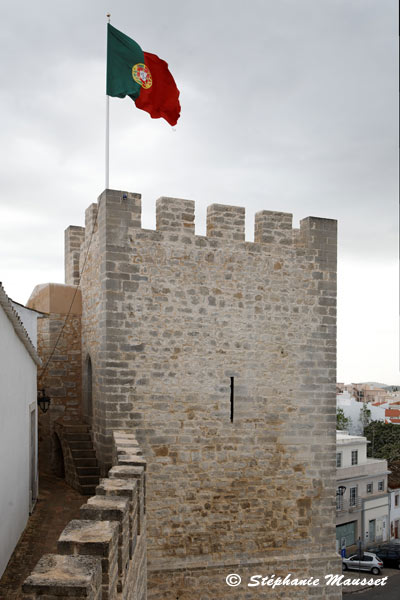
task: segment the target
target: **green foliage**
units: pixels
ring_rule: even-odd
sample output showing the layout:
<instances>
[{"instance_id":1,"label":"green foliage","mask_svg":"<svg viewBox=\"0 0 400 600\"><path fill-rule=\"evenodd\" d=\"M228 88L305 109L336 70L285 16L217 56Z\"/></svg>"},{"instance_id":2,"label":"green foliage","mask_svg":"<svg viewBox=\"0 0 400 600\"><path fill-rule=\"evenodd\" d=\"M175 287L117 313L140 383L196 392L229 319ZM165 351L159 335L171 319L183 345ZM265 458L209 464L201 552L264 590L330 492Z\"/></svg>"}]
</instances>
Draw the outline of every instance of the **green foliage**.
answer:
<instances>
[{"instance_id":1,"label":"green foliage","mask_svg":"<svg viewBox=\"0 0 400 600\"><path fill-rule=\"evenodd\" d=\"M366 403L363 403L362 407L360 411L360 415L359 418L363 427L364 431L366 427L367 427L371 420L371 411L368 407Z\"/></svg>"},{"instance_id":2,"label":"green foliage","mask_svg":"<svg viewBox=\"0 0 400 600\"><path fill-rule=\"evenodd\" d=\"M344 412L342 408L337 408L336 419L336 429L339 430L346 430L350 427L351 423L351 418L344 415Z\"/></svg>"},{"instance_id":3,"label":"green foliage","mask_svg":"<svg viewBox=\"0 0 400 600\"><path fill-rule=\"evenodd\" d=\"M387 424L381 421L373 421L364 428L364 434L371 443L368 446L368 456L376 458L382 458L389 461L400 460L400 425L394 424Z\"/></svg>"}]
</instances>

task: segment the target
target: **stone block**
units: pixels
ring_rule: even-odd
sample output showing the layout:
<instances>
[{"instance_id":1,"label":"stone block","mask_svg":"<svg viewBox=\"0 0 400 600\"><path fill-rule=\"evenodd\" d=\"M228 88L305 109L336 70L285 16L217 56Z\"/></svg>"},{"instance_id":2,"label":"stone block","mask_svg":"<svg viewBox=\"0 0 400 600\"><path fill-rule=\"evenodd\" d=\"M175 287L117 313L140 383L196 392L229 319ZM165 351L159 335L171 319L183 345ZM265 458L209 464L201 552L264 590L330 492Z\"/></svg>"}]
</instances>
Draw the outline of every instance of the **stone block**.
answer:
<instances>
[{"instance_id":1,"label":"stone block","mask_svg":"<svg viewBox=\"0 0 400 600\"><path fill-rule=\"evenodd\" d=\"M146 460L143 456L141 456L134 454L121 454L119 455L118 456L118 464L121 465L142 466L146 470L147 461Z\"/></svg>"},{"instance_id":2,"label":"stone block","mask_svg":"<svg viewBox=\"0 0 400 600\"><path fill-rule=\"evenodd\" d=\"M130 558L132 558L133 552L136 545L137 533L137 483L135 480L119 479L112 479L106 478L100 480L100 484L96 488L96 494L100 496L113 497L120 497L127 498L129 502L129 512L130 542Z\"/></svg>"},{"instance_id":3,"label":"stone block","mask_svg":"<svg viewBox=\"0 0 400 600\"><path fill-rule=\"evenodd\" d=\"M254 240L256 243L271 244L278 244L277 249L281 245L288 245L292 244L292 219L293 215L290 213L263 210L255 214L255 220Z\"/></svg>"},{"instance_id":4,"label":"stone block","mask_svg":"<svg viewBox=\"0 0 400 600\"><path fill-rule=\"evenodd\" d=\"M158 231L166 231L181 232L187 234L194 234L195 228L195 206L193 201L175 198L165 197L160 197L156 203L156 227Z\"/></svg>"},{"instance_id":5,"label":"stone block","mask_svg":"<svg viewBox=\"0 0 400 600\"><path fill-rule=\"evenodd\" d=\"M29 598L46 598L46 600L56 600L62 598L73 598L77 600L102 600L102 578L101 559L93 556L68 556L53 554L44 554L21 588L24 594L29 594Z\"/></svg>"},{"instance_id":6,"label":"stone block","mask_svg":"<svg viewBox=\"0 0 400 600\"><path fill-rule=\"evenodd\" d=\"M102 576L102 596L107 600L115 599L117 591L118 569L118 539L119 527L117 522L107 521L77 520L71 520L60 535L57 546L58 552L62 554L85 555L97 556L101 558Z\"/></svg>"},{"instance_id":7,"label":"stone block","mask_svg":"<svg viewBox=\"0 0 400 600\"><path fill-rule=\"evenodd\" d=\"M110 479L135 479L137 482L137 501L138 509L137 532L139 536L143 528L143 522L145 510L145 472L143 467L124 465L119 465L111 468L108 474Z\"/></svg>"},{"instance_id":8,"label":"stone block","mask_svg":"<svg viewBox=\"0 0 400 600\"><path fill-rule=\"evenodd\" d=\"M213 238L217 238L229 241L245 241L245 208L230 205L213 204L207 207L207 236Z\"/></svg>"},{"instance_id":9,"label":"stone block","mask_svg":"<svg viewBox=\"0 0 400 600\"><path fill-rule=\"evenodd\" d=\"M113 521L117 522L119 526L118 547L118 568L119 572L118 587L118 591L121 591L126 579L129 557L129 545L130 541L129 520L129 502L128 498L99 496L94 496L88 499L87 503L81 506L80 511L80 516L82 520L107 521Z\"/></svg>"}]
</instances>

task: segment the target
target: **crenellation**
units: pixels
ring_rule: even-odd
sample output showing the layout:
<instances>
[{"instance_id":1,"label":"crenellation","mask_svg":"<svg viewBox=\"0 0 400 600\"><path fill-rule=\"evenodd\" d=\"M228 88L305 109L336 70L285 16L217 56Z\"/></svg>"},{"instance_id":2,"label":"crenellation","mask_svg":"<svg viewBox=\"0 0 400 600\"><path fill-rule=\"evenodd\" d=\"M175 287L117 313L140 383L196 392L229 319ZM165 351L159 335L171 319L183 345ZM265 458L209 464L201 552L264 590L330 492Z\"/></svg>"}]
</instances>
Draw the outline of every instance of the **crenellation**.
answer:
<instances>
[{"instance_id":1,"label":"crenellation","mask_svg":"<svg viewBox=\"0 0 400 600\"><path fill-rule=\"evenodd\" d=\"M332 272L336 273L337 253L337 222L336 220L313 217L308 217L300 221L300 236L303 242L309 249L314 250L314 257L316 266L322 271Z\"/></svg>"},{"instance_id":2,"label":"crenellation","mask_svg":"<svg viewBox=\"0 0 400 600\"><path fill-rule=\"evenodd\" d=\"M70 226L65 230L64 239L64 254L65 276L65 283L69 285L78 285L80 278L80 267L79 269L81 247L84 241L85 235L85 228L77 226Z\"/></svg>"},{"instance_id":3,"label":"crenellation","mask_svg":"<svg viewBox=\"0 0 400 600\"><path fill-rule=\"evenodd\" d=\"M211 238L216 238L232 242L233 241L245 241L245 208L231 205L212 204L207 207L207 236Z\"/></svg>"},{"instance_id":4,"label":"crenellation","mask_svg":"<svg viewBox=\"0 0 400 600\"><path fill-rule=\"evenodd\" d=\"M256 243L267 244L286 245L291 245L293 240L293 235L292 224L293 214L275 211L263 210L255 214L255 219L254 240Z\"/></svg>"},{"instance_id":5,"label":"crenellation","mask_svg":"<svg viewBox=\"0 0 400 600\"><path fill-rule=\"evenodd\" d=\"M31 575L26 579L22 587L24 600L60 600L60 598L73 598L77 600L102 600L102 576L101 559L93 556L75 556L47 554L42 556Z\"/></svg>"},{"instance_id":6,"label":"crenellation","mask_svg":"<svg viewBox=\"0 0 400 600\"><path fill-rule=\"evenodd\" d=\"M194 201L167 197L160 197L156 203L156 227L157 231L169 231L179 233L183 233L189 235L194 234L195 228L195 205Z\"/></svg>"},{"instance_id":7,"label":"crenellation","mask_svg":"<svg viewBox=\"0 0 400 600\"><path fill-rule=\"evenodd\" d=\"M129 561L129 546L130 542L129 519L129 499L110 497L95 496L88 499L87 503L81 506L80 511L80 515L82 520L105 521L114 521L118 523L118 592L121 592L126 582L127 573Z\"/></svg>"},{"instance_id":8,"label":"crenellation","mask_svg":"<svg viewBox=\"0 0 400 600\"><path fill-rule=\"evenodd\" d=\"M98 222L97 224L98 218L98 203L93 203L85 210L85 235L89 240L93 234L97 230Z\"/></svg>"},{"instance_id":9,"label":"crenellation","mask_svg":"<svg viewBox=\"0 0 400 600\"><path fill-rule=\"evenodd\" d=\"M60 554L73 555L86 555L97 556L101 558L102 574L102 597L106 600L115 598L117 591L118 567L118 523L110 521L77 520L77 519L69 522L61 534L58 541L57 549Z\"/></svg>"}]
</instances>

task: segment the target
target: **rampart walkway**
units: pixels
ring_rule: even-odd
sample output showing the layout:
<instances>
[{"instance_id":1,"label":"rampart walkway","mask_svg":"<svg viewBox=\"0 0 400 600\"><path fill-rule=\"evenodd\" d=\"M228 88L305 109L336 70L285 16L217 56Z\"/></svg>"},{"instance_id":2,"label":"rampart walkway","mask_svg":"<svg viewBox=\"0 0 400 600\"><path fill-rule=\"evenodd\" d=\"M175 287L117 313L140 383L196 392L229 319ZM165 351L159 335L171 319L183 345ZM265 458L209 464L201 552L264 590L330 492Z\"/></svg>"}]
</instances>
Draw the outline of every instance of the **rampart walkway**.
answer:
<instances>
[{"instance_id":1,"label":"rampart walkway","mask_svg":"<svg viewBox=\"0 0 400 600\"><path fill-rule=\"evenodd\" d=\"M0 600L19 600L21 596L21 585L43 554L57 551L57 541L61 532L70 520L79 517L79 507L86 502L87 498L68 486L64 481L51 475L42 473L40 477L40 493L35 509L29 520L26 528L22 535L16 548L0 581Z\"/></svg>"}]
</instances>

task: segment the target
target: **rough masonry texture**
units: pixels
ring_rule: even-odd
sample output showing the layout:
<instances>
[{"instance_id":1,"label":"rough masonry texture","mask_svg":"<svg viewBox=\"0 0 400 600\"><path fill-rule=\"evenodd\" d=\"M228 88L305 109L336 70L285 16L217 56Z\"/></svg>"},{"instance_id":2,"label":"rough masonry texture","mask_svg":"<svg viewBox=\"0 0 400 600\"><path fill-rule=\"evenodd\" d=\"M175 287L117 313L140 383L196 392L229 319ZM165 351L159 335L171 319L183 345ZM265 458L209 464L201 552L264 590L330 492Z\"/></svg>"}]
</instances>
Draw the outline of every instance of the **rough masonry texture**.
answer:
<instances>
[{"instance_id":1,"label":"rough masonry texture","mask_svg":"<svg viewBox=\"0 0 400 600\"><path fill-rule=\"evenodd\" d=\"M68 598L95 600L147 600L146 539L146 526L144 488L145 464L135 468L134 473L129 473L129 466L118 467L120 457L126 457L126 443L138 445L134 435L125 431L115 431L113 437L115 466L113 473L117 474L119 468L124 475L123 479L103 479L94 496L80 508L81 518L69 522L58 539L58 554L44 555L39 561L34 570L24 583L22 589L24 600L62 600ZM138 481L142 481L142 485L138 485Z\"/></svg>"},{"instance_id":2,"label":"rough masonry texture","mask_svg":"<svg viewBox=\"0 0 400 600\"><path fill-rule=\"evenodd\" d=\"M43 313L42 318L38 319L38 352L42 360L42 365L38 370L38 390L45 389L51 400L51 410L45 413L38 413L40 463L42 468L47 466L51 455L51 446L54 442L54 436L56 425L56 421L61 419L67 423L76 423L82 419L82 409L81 405L82 391L81 320L82 307L80 290L71 285L49 283L35 286L26 306ZM71 479L67 477L68 482L71 483Z\"/></svg>"},{"instance_id":3,"label":"rough masonry texture","mask_svg":"<svg viewBox=\"0 0 400 600\"><path fill-rule=\"evenodd\" d=\"M224 580L229 573L239 573L245 582L234 590L234 598L255 598L256 590L246 586L252 573L319 577L340 571L340 561L335 552L335 395L336 367L336 221L309 217L301 221L299 229L292 229L292 214L263 210L255 215L255 242L245 242L245 208L215 204L207 209L207 236L195 235L193 201L162 197L157 202L155 231L141 228L141 195L108 189L86 211L86 229L67 229L66 282L77 282L77 249L79 244L82 300L82 344L84 411L92 426L97 454L104 476L112 463L112 430L134 431L141 449L131 445L123 465L138 466L147 459L148 597L153 600L232 599L232 591ZM340 598L340 588L292 587L290 598ZM288 598L287 589L268 588L268 598ZM107 497L109 483L98 492Z\"/></svg>"}]
</instances>

